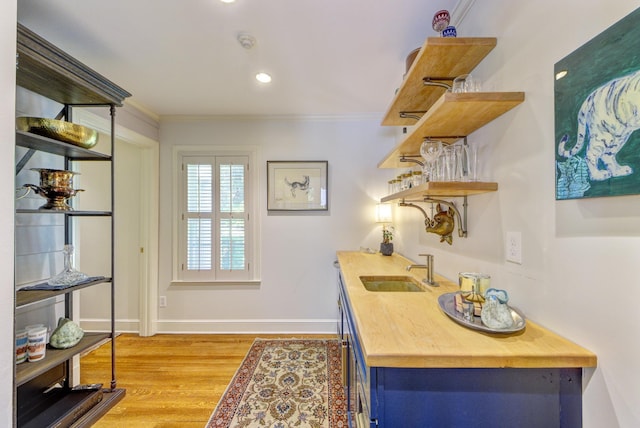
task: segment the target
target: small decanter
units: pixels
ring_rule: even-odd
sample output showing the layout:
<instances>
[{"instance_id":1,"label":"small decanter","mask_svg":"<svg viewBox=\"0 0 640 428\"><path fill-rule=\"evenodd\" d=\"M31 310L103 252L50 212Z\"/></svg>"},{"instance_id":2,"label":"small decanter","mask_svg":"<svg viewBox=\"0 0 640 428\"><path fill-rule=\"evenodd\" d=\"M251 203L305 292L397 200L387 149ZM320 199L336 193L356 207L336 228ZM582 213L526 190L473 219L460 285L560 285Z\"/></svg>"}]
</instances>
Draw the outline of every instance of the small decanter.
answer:
<instances>
[{"instance_id":1,"label":"small decanter","mask_svg":"<svg viewBox=\"0 0 640 428\"><path fill-rule=\"evenodd\" d=\"M63 271L48 280L48 285L57 286L74 285L86 280L88 277L87 275L74 269L73 264L73 253L74 249L73 245L67 244L63 247L64 261L64 267Z\"/></svg>"}]
</instances>

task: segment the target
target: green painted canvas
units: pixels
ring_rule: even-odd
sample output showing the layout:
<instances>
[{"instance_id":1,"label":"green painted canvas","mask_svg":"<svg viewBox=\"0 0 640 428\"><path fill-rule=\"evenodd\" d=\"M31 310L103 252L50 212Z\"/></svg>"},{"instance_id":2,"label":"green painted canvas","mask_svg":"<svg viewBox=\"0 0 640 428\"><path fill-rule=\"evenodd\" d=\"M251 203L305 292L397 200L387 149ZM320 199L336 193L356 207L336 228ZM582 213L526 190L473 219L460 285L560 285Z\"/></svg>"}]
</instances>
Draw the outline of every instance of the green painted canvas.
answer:
<instances>
[{"instance_id":1,"label":"green painted canvas","mask_svg":"<svg viewBox=\"0 0 640 428\"><path fill-rule=\"evenodd\" d=\"M554 65L555 91L556 200L640 194L640 107L640 7Z\"/></svg>"}]
</instances>

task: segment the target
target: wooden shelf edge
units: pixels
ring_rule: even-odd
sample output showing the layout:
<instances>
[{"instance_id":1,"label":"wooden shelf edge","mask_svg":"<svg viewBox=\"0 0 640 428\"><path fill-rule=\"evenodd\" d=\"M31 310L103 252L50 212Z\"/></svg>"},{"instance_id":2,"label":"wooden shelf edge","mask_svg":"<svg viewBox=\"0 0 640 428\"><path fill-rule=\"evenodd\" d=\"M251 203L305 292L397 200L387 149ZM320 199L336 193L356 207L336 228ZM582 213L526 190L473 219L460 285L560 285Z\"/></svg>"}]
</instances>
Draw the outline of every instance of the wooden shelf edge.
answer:
<instances>
[{"instance_id":1,"label":"wooden shelf edge","mask_svg":"<svg viewBox=\"0 0 640 428\"><path fill-rule=\"evenodd\" d=\"M421 198L427 196L450 197L459 197L479 194L493 192L498 190L498 183L494 182L428 182L416 187L389 195L380 199L381 202L389 202L402 199Z\"/></svg>"},{"instance_id":2,"label":"wooden shelf edge","mask_svg":"<svg viewBox=\"0 0 640 428\"><path fill-rule=\"evenodd\" d=\"M436 87L425 87L422 80L427 77L436 77L452 79L460 75L469 73L490 53L497 44L497 37L467 37L453 38L429 37L425 41L411 67L407 72L388 109L382 121L382 126L402 126L413 125L413 120L399 117L400 111L426 111L438 98L445 89Z\"/></svg>"},{"instance_id":3,"label":"wooden shelf edge","mask_svg":"<svg viewBox=\"0 0 640 428\"><path fill-rule=\"evenodd\" d=\"M78 344L71 348L65 349L56 349L47 347L45 358L39 361L33 362L25 362L16 366L16 387L25 383L52 368L68 360L74 356L98 344L111 337L110 333L85 333L84 337Z\"/></svg>"}]
</instances>

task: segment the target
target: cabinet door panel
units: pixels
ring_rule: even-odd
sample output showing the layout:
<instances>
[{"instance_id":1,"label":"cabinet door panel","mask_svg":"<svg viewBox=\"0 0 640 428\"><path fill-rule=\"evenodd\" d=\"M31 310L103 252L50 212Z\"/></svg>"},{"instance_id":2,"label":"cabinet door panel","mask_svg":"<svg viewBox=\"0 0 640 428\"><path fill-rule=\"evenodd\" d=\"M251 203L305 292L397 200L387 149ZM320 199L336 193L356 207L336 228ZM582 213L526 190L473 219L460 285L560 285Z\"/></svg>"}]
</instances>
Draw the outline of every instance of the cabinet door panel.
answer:
<instances>
[{"instance_id":1,"label":"cabinet door panel","mask_svg":"<svg viewBox=\"0 0 640 428\"><path fill-rule=\"evenodd\" d=\"M410 369L384 368L378 379L378 392L382 397L381 426L472 426L476 428L492 428L496 426L526 427L581 427L581 369Z\"/></svg>"}]
</instances>

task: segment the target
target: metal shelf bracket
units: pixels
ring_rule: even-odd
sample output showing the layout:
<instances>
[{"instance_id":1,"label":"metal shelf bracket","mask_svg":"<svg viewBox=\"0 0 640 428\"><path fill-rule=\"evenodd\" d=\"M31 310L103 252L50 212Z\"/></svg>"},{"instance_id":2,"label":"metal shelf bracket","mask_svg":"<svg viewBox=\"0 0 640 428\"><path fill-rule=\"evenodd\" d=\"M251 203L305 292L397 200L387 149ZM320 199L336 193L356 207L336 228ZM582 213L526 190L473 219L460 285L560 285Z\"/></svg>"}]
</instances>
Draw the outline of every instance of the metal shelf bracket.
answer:
<instances>
[{"instance_id":1,"label":"metal shelf bracket","mask_svg":"<svg viewBox=\"0 0 640 428\"><path fill-rule=\"evenodd\" d=\"M426 77L424 78L423 79L423 85L426 86L432 86L446 88L444 89L450 90L452 89L452 85L444 82L453 82L453 78L447 77Z\"/></svg>"},{"instance_id":2,"label":"metal shelf bracket","mask_svg":"<svg viewBox=\"0 0 640 428\"><path fill-rule=\"evenodd\" d=\"M415 119L413 120L419 121L424 113L426 113L426 111L418 111L412 112L414 111L408 112L404 112L404 111L399 113L399 117L402 118Z\"/></svg>"},{"instance_id":3,"label":"metal shelf bracket","mask_svg":"<svg viewBox=\"0 0 640 428\"><path fill-rule=\"evenodd\" d=\"M467 238L467 213L468 207L467 196L463 196L462 215L453 202L444 200L431 198L427 196L421 200L415 201L409 201L401 200L398 205L401 207L411 207L419 210L423 215L426 232L435 233L441 236L441 242L446 242L452 245L452 232L455 227L453 223L457 223L458 236L461 238ZM432 207L432 213L434 204L447 206L450 210L433 213L431 217L427 214L426 210L415 203L429 203ZM455 221L451 218L449 212L455 219Z\"/></svg>"},{"instance_id":4,"label":"metal shelf bracket","mask_svg":"<svg viewBox=\"0 0 640 428\"><path fill-rule=\"evenodd\" d=\"M421 156L406 155L402 154L400 158L400 162L403 162L414 163L420 166L420 167L424 167L424 162L414 158L421 158Z\"/></svg>"}]
</instances>

